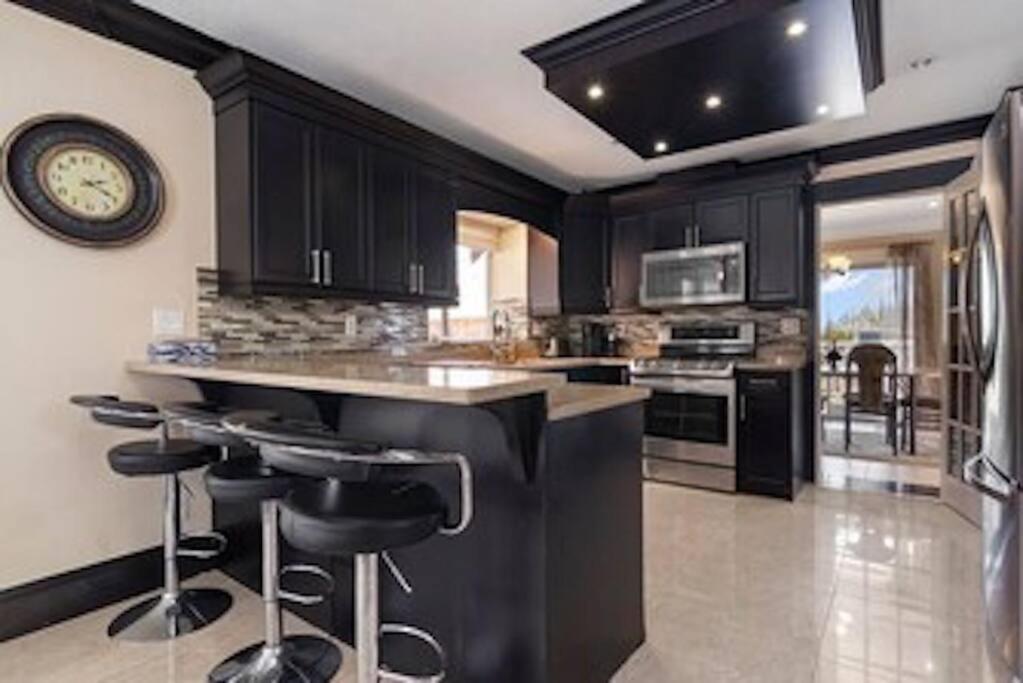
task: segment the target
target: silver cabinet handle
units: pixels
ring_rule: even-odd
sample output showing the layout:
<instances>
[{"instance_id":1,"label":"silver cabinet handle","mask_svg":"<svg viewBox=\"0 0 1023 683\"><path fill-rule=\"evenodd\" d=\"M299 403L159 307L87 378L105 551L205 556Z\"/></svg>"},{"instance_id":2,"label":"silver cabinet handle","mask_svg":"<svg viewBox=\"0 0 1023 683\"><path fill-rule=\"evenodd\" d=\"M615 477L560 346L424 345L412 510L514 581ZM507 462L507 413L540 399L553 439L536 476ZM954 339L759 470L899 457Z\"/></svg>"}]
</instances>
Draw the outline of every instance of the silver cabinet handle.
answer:
<instances>
[{"instance_id":1,"label":"silver cabinet handle","mask_svg":"<svg viewBox=\"0 0 1023 683\"><path fill-rule=\"evenodd\" d=\"M684 235L684 246L688 247L693 246L691 242L692 232L692 227L686 227Z\"/></svg>"},{"instance_id":2,"label":"silver cabinet handle","mask_svg":"<svg viewBox=\"0 0 1023 683\"><path fill-rule=\"evenodd\" d=\"M416 263L412 262L409 266L410 272L410 293L417 293L418 287L418 271Z\"/></svg>"},{"instance_id":3,"label":"silver cabinet handle","mask_svg":"<svg viewBox=\"0 0 1023 683\"><path fill-rule=\"evenodd\" d=\"M317 285L321 284L322 271L321 270L321 251L318 249L313 249L310 253L312 265L312 277L311 279L312 283Z\"/></svg>"},{"instance_id":4,"label":"silver cabinet handle","mask_svg":"<svg viewBox=\"0 0 1023 683\"><path fill-rule=\"evenodd\" d=\"M1000 472L990 464L983 453L969 458L964 465L963 475L966 482L982 493L1001 502L1008 502L1019 487L1018 483Z\"/></svg>"},{"instance_id":5,"label":"silver cabinet handle","mask_svg":"<svg viewBox=\"0 0 1023 683\"><path fill-rule=\"evenodd\" d=\"M421 294L425 294L425 266L422 264L418 264L418 292Z\"/></svg>"},{"instance_id":6,"label":"silver cabinet handle","mask_svg":"<svg viewBox=\"0 0 1023 683\"><path fill-rule=\"evenodd\" d=\"M333 283L332 266L332 252L329 250L323 250L323 284L330 287Z\"/></svg>"},{"instance_id":7,"label":"silver cabinet handle","mask_svg":"<svg viewBox=\"0 0 1023 683\"><path fill-rule=\"evenodd\" d=\"M739 414L739 418L741 422L745 422L747 413L746 406L747 404L745 395L741 395L740 398L739 408L740 408Z\"/></svg>"},{"instance_id":8,"label":"silver cabinet handle","mask_svg":"<svg viewBox=\"0 0 1023 683\"><path fill-rule=\"evenodd\" d=\"M701 231L700 227L697 223L694 227L694 246L701 246L702 241L701 238Z\"/></svg>"}]
</instances>

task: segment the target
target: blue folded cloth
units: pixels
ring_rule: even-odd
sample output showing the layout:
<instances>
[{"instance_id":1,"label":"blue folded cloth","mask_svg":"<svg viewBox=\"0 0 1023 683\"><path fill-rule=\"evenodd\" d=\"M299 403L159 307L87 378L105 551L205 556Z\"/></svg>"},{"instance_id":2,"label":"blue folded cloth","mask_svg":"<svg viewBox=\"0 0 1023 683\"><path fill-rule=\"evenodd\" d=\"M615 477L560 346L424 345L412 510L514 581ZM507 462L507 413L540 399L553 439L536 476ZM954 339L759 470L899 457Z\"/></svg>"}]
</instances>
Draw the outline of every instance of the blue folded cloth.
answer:
<instances>
[{"instance_id":1,"label":"blue folded cloth","mask_svg":"<svg viewBox=\"0 0 1023 683\"><path fill-rule=\"evenodd\" d=\"M217 359L218 349L216 342L202 339L176 339L155 341L148 344L147 349L147 356L151 362L191 364L204 364L213 362Z\"/></svg>"}]
</instances>

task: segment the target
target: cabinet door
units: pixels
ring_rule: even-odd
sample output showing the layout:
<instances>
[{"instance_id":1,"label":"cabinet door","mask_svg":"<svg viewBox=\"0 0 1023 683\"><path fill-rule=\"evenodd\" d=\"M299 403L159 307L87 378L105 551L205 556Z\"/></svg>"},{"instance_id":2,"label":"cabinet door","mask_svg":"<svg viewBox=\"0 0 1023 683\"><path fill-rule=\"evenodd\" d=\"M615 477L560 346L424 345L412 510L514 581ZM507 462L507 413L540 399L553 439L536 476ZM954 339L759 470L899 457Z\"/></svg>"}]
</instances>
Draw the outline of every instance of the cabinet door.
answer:
<instances>
[{"instance_id":1,"label":"cabinet door","mask_svg":"<svg viewBox=\"0 0 1023 683\"><path fill-rule=\"evenodd\" d=\"M613 223L611 241L612 295L612 308L616 310L638 309L642 254L649 249L650 238L645 215L635 215L616 218Z\"/></svg>"},{"instance_id":2,"label":"cabinet door","mask_svg":"<svg viewBox=\"0 0 1023 683\"><path fill-rule=\"evenodd\" d=\"M331 129L321 128L317 132L317 205L324 262L324 285L339 290L366 290L369 286L369 250L365 201L363 163L364 147L361 141Z\"/></svg>"},{"instance_id":3,"label":"cabinet door","mask_svg":"<svg viewBox=\"0 0 1023 683\"><path fill-rule=\"evenodd\" d=\"M698 245L708 245L732 242L746 242L748 238L749 211L747 197L743 195L698 202L695 206L695 218L694 227Z\"/></svg>"},{"instance_id":4,"label":"cabinet door","mask_svg":"<svg viewBox=\"0 0 1023 683\"><path fill-rule=\"evenodd\" d=\"M792 488L792 452L790 394L790 376L786 373L741 373L738 380L739 408L738 439L737 484L740 491L790 497Z\"/></svg>"},{"instance_id":5,"label":"cabinet door","mask_svg":"<svg viewBox=\"0 0 1023 683\"><path fill-rule=\"evenodd\" d=\"M412 294L411 257L412 236L411 231L410 161L396 153L376 148L371 154L370 189L371 277L372 288L376 293Z\"/></svg>"},{"instance_id":6,"label":"cabinet door","mask_svg":"<svg viewBox=\"0 0 1023 683\"><path fill-rule=\"evenodd\" d=\"M752 210L752 230L749 252L751 280L750 297L752 301L764 303L796 303L800 297L802 276L804 271L802 223L800 213L799 192L795 187L755 193L751 198Z\"/></svg>"},{"instance_id":7,"label":"cabinet door","mask_svg":"<svg viewBox=\"0 0 1023 683\"><path fill-rule=\"evenodd\" d=\"M567 202L559 246L560 288L563 313L589 314L606 312L608 305L609 274L607 264L607 219L606 202L586 197L572 197Z\"/></svg>"},{"instance_id":8,"label":"cabinet door","mask_svg":"<svg viewBox=\"0 0 1023 683\"><path fill-rule=\"evenodd\" d=\"M650 213L648 219L651 244L650 250L659 250L678 249L687 246L686 242L693 224L693 207L689 204L684 204L657 210Z\"/></svg>"},{"instance_id":9,"label":"cabinet door","mask_svg":"<svg viewBox=\"0 0 1023 683\"><path fill-rule=\"evenodd\" d=\"M312 170L311 155L314 126L306 120L265 105L258 105L254 112L254 190L253 194L254 216L254 280L259 284L313 286L314 270L319 270L319 261L314 251L318 248L312 209Z\"/></svg>"},{"instance_id":10,"label":"cabinet door","mask_svg":"<svg viewBox=\"0 0 1023 683\"><path fill-rule=\"evenodd\" d=\"M438 170L421 166L417 171L415 181L415 210L416 256L417 268L421 269L422 290L418 293L428 298L454 302L457 298L456 257L456 210L453 189L448 177Z\"/></svg>"}]
</instances>

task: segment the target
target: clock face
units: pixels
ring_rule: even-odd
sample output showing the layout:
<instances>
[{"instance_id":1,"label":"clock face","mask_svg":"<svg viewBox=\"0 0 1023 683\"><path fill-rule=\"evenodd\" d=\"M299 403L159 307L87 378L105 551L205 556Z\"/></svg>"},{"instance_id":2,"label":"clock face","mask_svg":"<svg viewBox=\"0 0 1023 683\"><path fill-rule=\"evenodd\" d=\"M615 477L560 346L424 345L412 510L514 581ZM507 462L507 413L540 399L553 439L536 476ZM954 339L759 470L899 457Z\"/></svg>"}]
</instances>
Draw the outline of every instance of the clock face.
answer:
<instances>
[{"instance_id":1,"label":"clock face","mask_svg":"<svg viewBox=\"0 0 1023 683\"><path fill-rule=\"evenodd\" d=\"M84 219L110 221L122 216L132 205L134 198L134 186L131 176L122 163L113 156L97 148L79 144L67 144L54 147L41 157L37 170L41 187L50 199L70 214Z\"/></svg>"},{"instance_id":2,"label":"clock face","mask_svg":"<svg viewBox=\"0 0 1023 683\"><path fill-rule=\"evenodd\" d=\"M113 247L127 244L148 234L159 221L164 203L163 181L155 163L141 146L126 134L106 124L83 116L54 114L41 116L25 122L9 134L0 149L0 180L9 199L28 221L53 236L84 246Z\"/></svg>"}]
</instances>

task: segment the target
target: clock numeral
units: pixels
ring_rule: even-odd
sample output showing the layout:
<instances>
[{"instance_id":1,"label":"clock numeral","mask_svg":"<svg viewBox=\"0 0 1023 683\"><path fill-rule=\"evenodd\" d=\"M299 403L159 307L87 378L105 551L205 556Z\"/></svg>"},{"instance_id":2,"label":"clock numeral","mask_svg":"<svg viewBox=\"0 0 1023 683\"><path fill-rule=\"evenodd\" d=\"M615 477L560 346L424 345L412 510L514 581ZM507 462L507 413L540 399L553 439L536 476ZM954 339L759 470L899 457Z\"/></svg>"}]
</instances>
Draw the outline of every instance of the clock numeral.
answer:
<instances>
[{"instance_id":1,"label":"clock numeral","mask_svg":"<svg viewBox=\"0 0 1023 683\"><path fill-rule=\"evenodd\" d=\"M65 187L59 187L57 190L58 195L63 196L67 195L67 191Z\"/></svg>"}]
</instances>

